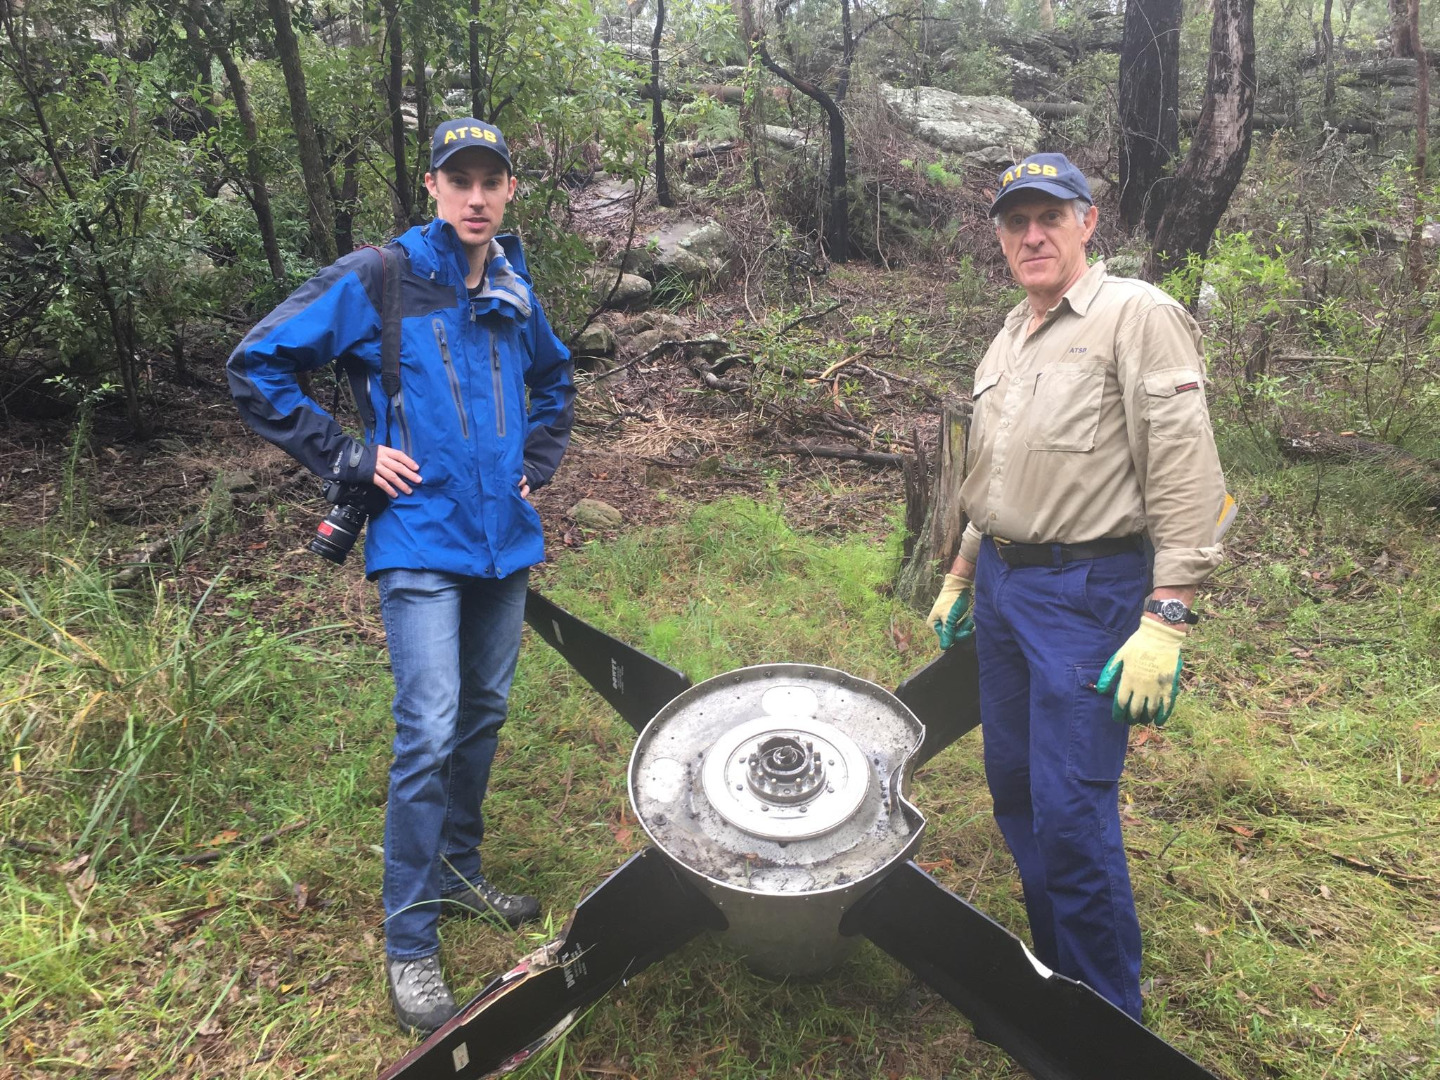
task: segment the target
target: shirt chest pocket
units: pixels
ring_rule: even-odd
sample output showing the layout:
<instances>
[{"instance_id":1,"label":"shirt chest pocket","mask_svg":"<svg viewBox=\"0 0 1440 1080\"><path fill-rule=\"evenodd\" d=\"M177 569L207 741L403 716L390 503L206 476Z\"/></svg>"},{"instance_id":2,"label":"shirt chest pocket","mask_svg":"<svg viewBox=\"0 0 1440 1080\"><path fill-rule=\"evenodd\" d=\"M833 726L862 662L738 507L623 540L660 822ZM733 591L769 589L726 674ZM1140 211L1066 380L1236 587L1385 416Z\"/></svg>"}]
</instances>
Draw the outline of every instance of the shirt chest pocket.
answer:
<instances>
[{"instance_id":1,"label":"shirt chest pocket","mask_svg":"<svg viewBox=\"0 0 1440 1080\"><path fill-rule=\"evenodd\" d=\"M972 413L968 441L972 448L979 444L983 432L993 425L993 418L1003 398L1003 393L992 393L1003 378L1003 372L992 372L987 374L977 374L972 394Z\"/></svg>"},{"instance_id":2,"label":"shirt chest pocket","mask_svg":"<svg viewBox=\"0 0 1440 1080\"><path fill-rule=\"evenodd\" d=\"M1094 448L1100 420L1107 376L1106 365L1097 363L1054 365L1035 376L1034 396L1030 406L1026 446L1031 451L1088 452Z\"/></svg>"}]
</instances>

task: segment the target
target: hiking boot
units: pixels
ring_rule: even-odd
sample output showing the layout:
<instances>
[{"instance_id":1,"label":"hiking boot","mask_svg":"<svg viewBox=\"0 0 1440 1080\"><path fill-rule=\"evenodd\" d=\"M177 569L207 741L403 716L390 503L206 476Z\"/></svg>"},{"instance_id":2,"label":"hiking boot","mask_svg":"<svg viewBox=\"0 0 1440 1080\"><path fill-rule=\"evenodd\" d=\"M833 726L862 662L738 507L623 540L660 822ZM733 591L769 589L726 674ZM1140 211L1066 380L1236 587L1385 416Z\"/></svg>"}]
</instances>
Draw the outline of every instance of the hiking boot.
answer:
<instances>
[{"instance_id":1,"label":"hiking boot","mask_svg":"<svg viewBox=\"0 0 1440 1080\"><path fill-rule=\"evenodd\" d=\"M412 1034L429 1034L440 1027L458 1012L458 1008L443 978L438 953L412 960L387 959L386 964L391 1001L401 1028Z\"/></svg>"},{"instance_id":2,"label":"hiking boot","mask_svg":"<svg viewBox=\"0 0 1440 1080\"><path fill-rule=\"evenodd\" d=\"M491 884L483 875L479 875L474 882L461 889L443 894L442 912L465 917L479 917L502 923L512 929L539 918L540 906L536 897L522 894L508 894Z\"/></svg>"}]
</instances>

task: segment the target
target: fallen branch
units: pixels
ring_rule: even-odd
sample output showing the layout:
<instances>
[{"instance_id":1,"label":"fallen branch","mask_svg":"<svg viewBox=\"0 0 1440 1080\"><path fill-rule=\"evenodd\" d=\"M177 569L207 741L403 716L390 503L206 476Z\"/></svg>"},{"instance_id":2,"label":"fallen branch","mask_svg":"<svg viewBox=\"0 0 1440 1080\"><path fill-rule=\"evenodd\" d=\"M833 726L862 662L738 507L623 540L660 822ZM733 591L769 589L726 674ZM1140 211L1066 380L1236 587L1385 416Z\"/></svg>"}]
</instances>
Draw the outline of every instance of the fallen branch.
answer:
<instances>
[{"instance_id":1,"label":"fallen branch","mask_svg":"<svg viewBox=\"0 0 1440 1080\"><path fill-rule=\"evenodd\" d=\"M766 456L785 454L844 460L853 460L882 467L902 469L903 455L859 450L854 448L820 444L797 443L790 446L775 447L765 452Z\"/></svg>"},{"instance_id":2,"label":"fallen branch","mask_svg":"<svg viewBox=\"0 0 1440 1080\"><path fill-rule=\"evenodd\" d=\"M748 382L721 379L712 372L698 367L694 369L708 388L726 392L736 392L748 389Z\"/></svg>"},{"instance_id":3,"label":"fallen branch","mask_svg":"<svg viewBox=\"0 0 1440 1080\"><path fill-rule=\"evenodd\" d=\"M641 355L611 369L598 373L593 376L594 381L601 381L673 348L695 347L699 345L714 344L716 339L710 338L677 340L673 339L668 339L659 343Z\"/></svg>"},{"instance_id":4,"label":"fallen branch","mask_svg":"<svg viewBox=\"0 0 1440 1080\"><path fill-rule=\"evenodd\" d=\"M151 568L155 559L168 548L180 543L205 526L202 516L195 515L185 521L176 532L150 544L125 560L125 567L116 574L113 580L114 587L123 588L133 584L143 572Z\"/></svg>"},{"instance_id":5,"label":"fallen branch","mask_svg":"<svg viewBox=\"0 0 1440 1080\"><path fill-rule=\"evenodd\" d=\"M919 390L932 401L938 401L942 399L921 381L880 369L870 367L866 365L857 364L856 369L877 378L891 380L914 387Z\"/></svg>"},{"instance_id":6,"label":"fallen branch","mask_svg":"<svg viewBox=\"0 0 1440 1080\"><path fill-rule=\"evenodd\" d=\"M33 854L57 857L61 854L60 850L53 845L41 842L31 841L16 837L5 837L0 843L0 848L9 848Z\"/></svg>"},{"instance_id":7,"label":"fallen branch","mask_svg":"<svg viewBox=\"0 0 1440 1080\"><path fill-rule=\"evenodd\" d=\"M1335 354L1283 354L1270 357L1272 363L1354 363L1357 361L1352 357Z\"/></svg>"},{"instance_id":8,"label":"fallen branch","mask_svg":"<svg viewBox=\"0 0 1440 1080\"><path fill-rule=\"evenodd\" d=\"M805 322L821 318L836 311L848 302L842 299L835 302L829 307L821 311L808 313L786 323L778 330L777 335L782 336L801 324Z\"/></svg>"},{"instance_id":9,"label":"fallen branch","mask_svg":"<svg viewBox=\"0 0 1440 1080\"><path fill-rule=\"evenodd\" d=\"M309 822L308 818L295 821L249 841L224 849L214 849L192 855L180 856L178 861L185 865L203 865L217 861L226 855L253 848L265 846L273 842L283 835L306 826Z\"/></svg>"},{"instance_id":10,"label":"fallen branch","mask_svg":"<svg viewBox=\"0 0 1440 1080\"><path fill-rule=\"evenodd\" d=\"M1391 444L1364 439L1357 436L1324 432L1314 432L1297 435L1281 436L1278 441L1281 454L1288 459L1301 462L1354 461L1377 464L1387 469L1399 479L1420 483L1424 498L1432 504L1440 504L1440 460L1421 457Z\"/></svg>"}]
</instances>

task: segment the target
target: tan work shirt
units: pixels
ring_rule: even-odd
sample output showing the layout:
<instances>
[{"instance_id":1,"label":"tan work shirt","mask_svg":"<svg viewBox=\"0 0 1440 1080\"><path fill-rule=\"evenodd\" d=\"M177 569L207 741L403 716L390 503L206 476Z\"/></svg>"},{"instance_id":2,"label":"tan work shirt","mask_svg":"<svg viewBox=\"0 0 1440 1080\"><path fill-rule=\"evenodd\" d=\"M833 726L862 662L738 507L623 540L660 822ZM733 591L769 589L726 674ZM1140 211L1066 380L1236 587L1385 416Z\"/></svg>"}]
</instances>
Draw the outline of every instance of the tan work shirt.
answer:
<instances>
[{"instance_id":1,"label":"tan work shirt","mask_svg":"<svg viewBox=\"0 0 1440 1080\"><path fill-rule=\"evenodd\" d=\"M961 556L975 562L984 534L1027 543L1076 543L1148 532L1156 550L1153 581L1156 586L1198 585L1219 565L1223 552L1215 536L1225 488L1207 410L1200 330L1185 308L1158 288L1138 280L1110 277L1098 261L1072 286L1033 333L1026 332L1032 313L1027 301L1014 308L975 373L974 407L961 504L969 519L960 548Z\"/></svg>"}]
</instances>

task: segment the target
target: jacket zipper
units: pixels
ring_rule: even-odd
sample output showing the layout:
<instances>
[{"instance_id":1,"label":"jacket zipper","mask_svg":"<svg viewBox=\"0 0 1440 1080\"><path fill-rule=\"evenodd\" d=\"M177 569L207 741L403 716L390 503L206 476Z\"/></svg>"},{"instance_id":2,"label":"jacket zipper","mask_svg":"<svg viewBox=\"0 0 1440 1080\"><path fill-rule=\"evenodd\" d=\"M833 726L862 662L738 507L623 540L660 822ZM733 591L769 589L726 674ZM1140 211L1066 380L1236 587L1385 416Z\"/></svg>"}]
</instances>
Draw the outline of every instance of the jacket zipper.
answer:
<instances>
[{"instance_id":1,"label":"jacket zipper","mask_svg":"<svg viewBox=\"0 0 1440 1080\"><path fill-rule=\"evenodd\" d=\"M504 392L497 338L493 330L490 335L492 376L495 404L497 435L504 439L506 432L506 424L504 400Z\"/></svg>"},{"instance_id":2,"label":"jacket zipper","mask_svg":"<svg viewBox=\"0 0 1440 1080\"><path fill-rule=\"evenodd\" d=\"M442 320L437 318L431 322L436 340L447 375L463 438L469 440L468 423L465 413L461 389L457 373L454 367Z\"/></svg>"},{"instance_id":3,"label":"jacket zipper","mask_svg":"<svg viewBox=\"0 0 1440 1080\"><path fill-rule=\"evenodd\" d=\"M398 390L393 400L393 406L400 427L403 453L413 457L413 450L407 418L405 412L403 387Z\"/></svg>"}]
</instances>

